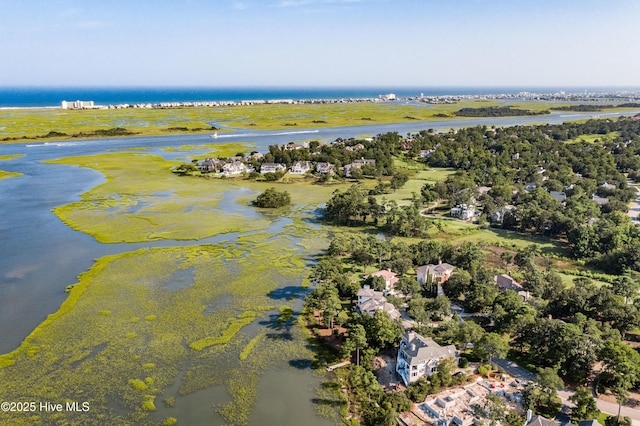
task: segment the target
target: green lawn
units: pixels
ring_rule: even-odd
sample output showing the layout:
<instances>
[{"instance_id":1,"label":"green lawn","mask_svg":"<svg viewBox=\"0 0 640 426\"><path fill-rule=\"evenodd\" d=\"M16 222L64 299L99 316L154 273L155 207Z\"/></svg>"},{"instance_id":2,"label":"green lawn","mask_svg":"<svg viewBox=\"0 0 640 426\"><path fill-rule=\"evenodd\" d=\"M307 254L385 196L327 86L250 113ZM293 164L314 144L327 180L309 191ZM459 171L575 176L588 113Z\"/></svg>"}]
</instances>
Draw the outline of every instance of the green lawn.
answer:
<instances>
[{"instance_id":1,"label":"green lawn","mask_svg":"<svg viewBox=\"0 0 640 426\"><path fill-rule=\"evenodd\" d=\"M620 132L611 132L604 135L602 134L592 134L582 135L576 138L568 140L564 143L575 143L580 142L589 143L593 143L597 140L601 141L611 141L620 136Z\"/></svg>"}]
</instances>

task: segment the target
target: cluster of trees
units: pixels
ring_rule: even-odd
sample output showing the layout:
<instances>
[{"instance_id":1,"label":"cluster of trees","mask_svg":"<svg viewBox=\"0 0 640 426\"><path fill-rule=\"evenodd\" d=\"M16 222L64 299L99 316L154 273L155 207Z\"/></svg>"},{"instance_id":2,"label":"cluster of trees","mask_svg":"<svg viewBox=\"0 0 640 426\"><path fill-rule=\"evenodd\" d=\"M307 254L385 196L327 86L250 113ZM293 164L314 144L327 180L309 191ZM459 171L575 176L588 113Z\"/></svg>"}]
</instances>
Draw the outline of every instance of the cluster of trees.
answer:
<instances>
[{"instance_id":1,"label":"cluster of trees","mask_svg":"<svg viewBox=\"0 0 640 426\"><path fill-rule=\"evenodd\" d=\"M362 225L368 223L378 225L389 234L394 235L417 237L425 236L427 231L431 225L431 221L420 214L420 209L417 205L399 206L394 201L379 203L375 197L371 195L372 191L367 191L360 185L354 185L345 191L336 191L327 203L325 211L325 219L340 225Z\"/></svg>"},{"instance_id":2,"label":"cluster of trees","mask_svg":"<svg viewBox=\"0 0 640 426\"><path fill-rule=\"evenodd\" d=\"M616 121L604 120L591 120L585 123L568 123L560 125L522 126L499 128L475 127L442 134L423 132L413 135L413 145L408 155L417 157L421 149L433 150L427 161L430 166L455 167L458 171L444 182L425 185L421 192L421 202L428 203L440 199L448 200L450 206L471 202L480 203L485 219L489 221L495 212L502 212L495 225L507 229L546 235L568 240L575 258L587 260L611 273L621 273L626 269L640 271L640 260L637 255L640 248L640 232L627 215L629 201L637 197L637 189L628 185L627 179L640 179L640 121L623 118ZM585 134L610 135L602 141L586 142L578 139ZM488 192L480 194L476 188L482 186L492 187ZM562 193L563 200L552 197L550 191Z\"/></svg>"},{"instance_id":3,"label":"cluster of trees","mask_svg":"<svg viewBox=\"0 0 640 426\"><path fill-rule=\"evenodd\" d=\"M616 105L609 104L605 105L595 104L587 104L573 105L553 107L551 108L552 110L563 111L592 112L602 111L602 109L623 108L636 108L640 107L640 103L624 103Z\"/></svg>"},{"instance_id":4,"label":"cluster of trees","mask_svg":"<svg viewBox=\"0 0 640 426\"><path fill-rule=\"evenodd\" d=\"M253 203L256 207L267 208L277 208L289 205L291 202L290 194L286 191L278 191L272 187L267 189L262 193L257 196Z\"/></svg>"},{"instance_id":5,"label":"cluster of trees","mask_svg":"<svg viewBox=\"0 0 640 426\"><path fill-rule=\"evenodd\" d=\"M515 116L542 115L549 114L549 110L540 111L536 111L520 109L509 106L496 107L495 105L490 107L485 107L473 108L469 107L458 110L454 114L458 116L471 117L492 117Z\"/></svg>"},{"instance_id":6,"label":"cluster of trees","mask_svg":"<svg viewBox=\"0 0 640 426\"><path fill-rule=\"evenodd\" d=\"M286 149L277 145L269 145L268 152L260 159L253 158L249 160L258 171L262 163L281 163L289 167L297 161L304 161L325 162L334 164L337 177L342 177L342 166L352 163L356 160L363 158L375 160L375 164L368 164L359 169L352 169L358 179L364 176L380 177L384 175L390 176L394 173L393 157L398 151L402 138L396 131L378 135L371 139L338 139L331 144L322 144L317 141L310 142L307 147L297 147L297 149ZM363 147L356 150L356 145Z\"/></svg>"}]
</instances>

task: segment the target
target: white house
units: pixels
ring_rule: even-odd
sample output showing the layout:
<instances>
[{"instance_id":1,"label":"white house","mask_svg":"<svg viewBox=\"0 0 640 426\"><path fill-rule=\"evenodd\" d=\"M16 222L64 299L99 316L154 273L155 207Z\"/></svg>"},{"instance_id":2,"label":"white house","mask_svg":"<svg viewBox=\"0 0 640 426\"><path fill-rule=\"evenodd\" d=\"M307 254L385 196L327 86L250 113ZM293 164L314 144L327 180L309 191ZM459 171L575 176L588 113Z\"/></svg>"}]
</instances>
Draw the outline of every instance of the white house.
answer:
<instances>
[{"instance_id":1,"label":"white house","mask_svg":"<svg viewBox=\"0 0 640 426\"><path fill-rule=\"evenodd\" d=\"M469 220L473 218L475 214L475 206L472 204L460 204L450 210L450 216L459 218L465 220Z\"/></svg>"},{"instance_id":2,"label":"white house","mask_svg":"<svg viewBox=\"0 0 640 426\"><path fill-rule=\"evenodd\" d=\"M222 168L222 171L224 175L236 175L241 174L247 172L247 168L245 164L239 161L234 161L229 163L225 163Z\"/></svg>"},{"instance_id":3,"label":"white house","mask_svg":"<svg viewBox=\"0 0 640 426\"><path fill-rule=\"evenodd\" d=\"M287 167L283 164L277 163L264 163L261 165L260 172L262 174L271 173L275 173L281 171L285 171Z\"/></svg>"},{"instance_id":4,"label":"white house","mask_svg":"<svg viewBox=\"0 0 640 426\"><path fill-rule=\"evenodd\" d=\"M306 161L298 161L289 170L291 174L304 174L310 171L312 166L310 162Z\"/></svg>"},{"instance_id":5,"label":"white house","mask_svg":"<svg viewBox=\"0 0 640 426\"><path fill-rule=\"evenodd\" d=\"M438 345L433 339L424 337L412 331L404 334L399 348L397 358L396 370L406 386L416 381L424 376L429 376L436 372L437 368L441 361L447 358L452 358L457 363L459 354L454 345L442 346Z\"/></svg>"}]
</instances>

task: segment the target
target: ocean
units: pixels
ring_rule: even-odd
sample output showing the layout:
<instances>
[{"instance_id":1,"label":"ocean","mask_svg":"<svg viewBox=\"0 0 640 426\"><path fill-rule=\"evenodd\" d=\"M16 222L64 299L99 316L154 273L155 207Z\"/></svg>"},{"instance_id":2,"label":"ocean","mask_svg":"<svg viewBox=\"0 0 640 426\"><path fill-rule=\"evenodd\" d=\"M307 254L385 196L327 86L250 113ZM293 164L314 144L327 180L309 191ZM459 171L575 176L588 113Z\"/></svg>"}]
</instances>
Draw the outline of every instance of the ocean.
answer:
<instances>
[{"instance_id":1,"label":"ocean","mask_svg":"<svg viewBox=\"0 0 640 426\"><path fill-rule=\"evenodd\" d=\"M524 92L552 94L564 91L568 93L639 93L639 88L521 87L400 87L389 86L385 87L207 87L193 87L189 88L177 87L0 87L0 108L19 107L23 108L46 107L59 107L62 100L73 101L77 100L92 101L98 105L173 102L219 101L265 100L280 99L318 99L375 98L382 94L393 93L399 97L466 95L513 94Z\"/></svg>"}]
</instances>

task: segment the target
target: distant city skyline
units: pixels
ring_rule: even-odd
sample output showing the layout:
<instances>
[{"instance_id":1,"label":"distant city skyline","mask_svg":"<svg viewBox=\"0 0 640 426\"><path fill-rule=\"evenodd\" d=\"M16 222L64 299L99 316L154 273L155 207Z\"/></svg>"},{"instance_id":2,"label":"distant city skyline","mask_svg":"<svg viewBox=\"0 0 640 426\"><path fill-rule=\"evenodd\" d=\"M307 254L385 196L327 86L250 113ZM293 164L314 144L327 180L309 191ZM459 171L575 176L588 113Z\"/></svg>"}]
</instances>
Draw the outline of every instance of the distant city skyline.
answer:
<instances>
[{"instance_id":1,"label":"distant city skyline","mask_svg":"<svg viewBox=\"0 0 640 426\"><path fill-rule=\"evenodd\" d=\"M640 39L640 2L629 0L541 0L533 2L498 0L235 0L132 1L28 0L20 1L0 0L0 52L3 64L0 68L0 86L169 86L173 87L274 86L395 86L423 86L636 87L640 86L640 59L632 46Z\"/></svg>"}]
</instances>

